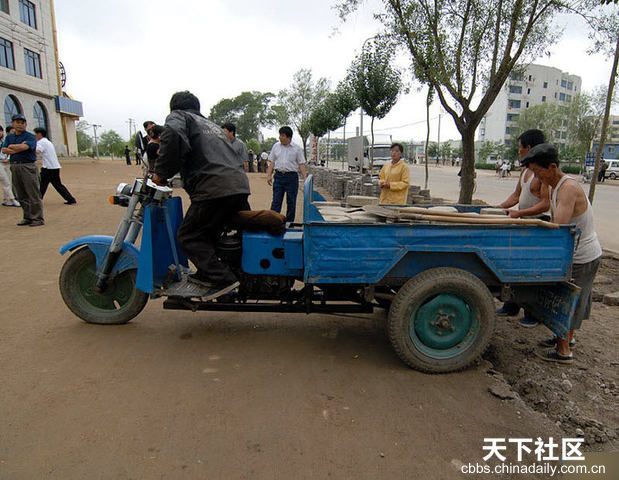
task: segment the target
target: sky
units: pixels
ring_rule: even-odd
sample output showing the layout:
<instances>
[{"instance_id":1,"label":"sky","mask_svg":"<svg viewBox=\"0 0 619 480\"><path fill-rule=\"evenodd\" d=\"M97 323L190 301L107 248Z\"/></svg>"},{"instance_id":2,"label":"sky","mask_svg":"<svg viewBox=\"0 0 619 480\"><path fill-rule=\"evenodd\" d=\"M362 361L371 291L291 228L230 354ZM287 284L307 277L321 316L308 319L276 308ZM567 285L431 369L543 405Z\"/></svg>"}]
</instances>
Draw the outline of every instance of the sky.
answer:
<instances>
[{"instance_id":1,"label":"sky","mask_svg":"<svg viewBox=\"0 0 619 480\"><path fill-rule=\"evenodd\" d=\"M84 104L85 120L115 130L125 137L129 135L129 118L135 119L140 127L145 119L163 123L169 110L169 99L176 90L190 90L200 98L203 113L207 115L213 105L223 98L233 97L244 91L269 91L275 93L291 84L293 73L302 68L311 68L315 77L327 77L333 87L345 76L347 68L364 41L381 29L372 14L380 7L380 0L370 0L344 24L340 23L333 8L334 0L234 0L186 0L182 2L131 0L56 0L60 58L67 71L66 92ZM552 66L582 77L584 91L608 83L611 61L602 55L587 55L589 44L584 21L561 15L556 21L566 32L550 51L550 56L538 59L535 63ZM409 94L402 96L391 112L383 119L375 121L375 130L383 137L390 134L394 140L419 141L425 138L425 93L413 84ZM441 141L460 138L451 118L442 112ZM436 140L440 107L436 101L432 111L431 137ZM360 121L358 112L347 122L347 137L354 133ZM369 117L364 122L364 133L369 134ZM263 132L273 137L273 130ZM334 136L343 135L340 129Z\"/></svg>"}]
</instances>

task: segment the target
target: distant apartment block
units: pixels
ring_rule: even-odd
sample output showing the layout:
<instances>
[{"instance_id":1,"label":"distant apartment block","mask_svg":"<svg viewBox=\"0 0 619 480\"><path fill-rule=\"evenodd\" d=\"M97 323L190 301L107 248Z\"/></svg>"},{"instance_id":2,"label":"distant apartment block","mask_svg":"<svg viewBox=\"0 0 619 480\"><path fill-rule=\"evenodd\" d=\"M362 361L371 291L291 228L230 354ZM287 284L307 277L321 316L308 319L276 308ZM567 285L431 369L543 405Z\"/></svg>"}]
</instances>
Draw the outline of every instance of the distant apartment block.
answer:
<instances>
[{"instance_id":1,"label":"distant apartment block","mask_svg":"<svg viewBox=\"0 0 619 480\"><path fill-rule=\"evenodd\" d=\"M63 90L63 78L58 57L53 6L53 0L0 0L0 103L3 109L0 122L4 126L10 125L12 116L19 113L26 116L30 132L37 127L46 128L50 139L54 144L58 153L62 155L77 155L76 121L83 115L82 104L70 98Z\"/></svg>"},{"instance_id":2,"label":"distant apartment block","mask_svg":"<svg viewBox=\"0 0 619 480\"><path fill-rule=\"evenodd\" d=\"M478 140L482 141L503 142L509 145L518 136L517 125L520 114L528 108L545 103L567 104L577 94L581 92L581 77L567 73L553 67L531 64L526 69L524 73L514 72L509 77L504 86L480 124L478 131ZM559 131L556 143L565 143L568 132L564 129Z\"/></svg>"}]
</instances>

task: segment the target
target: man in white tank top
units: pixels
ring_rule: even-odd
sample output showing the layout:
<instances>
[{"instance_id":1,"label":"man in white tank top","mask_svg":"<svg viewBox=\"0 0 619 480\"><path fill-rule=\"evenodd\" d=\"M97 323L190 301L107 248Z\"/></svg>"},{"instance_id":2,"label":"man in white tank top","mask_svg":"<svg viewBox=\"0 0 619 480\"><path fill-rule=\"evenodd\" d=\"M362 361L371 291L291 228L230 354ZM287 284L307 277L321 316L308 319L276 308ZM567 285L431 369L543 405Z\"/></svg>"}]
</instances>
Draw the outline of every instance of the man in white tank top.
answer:
<instances>
[{"instance_id":1,"label":"man in white tank top","mask_svg":"<svg viewBox=\"0 0 619 480\"><path fill-rule=\"evenodd\" d=\"M500 204L498 208L509 209L518 204L518 210L509 210L508 212L511 218L517 218L540 215L546 213L550 208L550 204L548 187L542 184L529 169L523 167L515 190L504 202ZM532 148L546 142L544 133L536 128L524 132L518 138L518 155L521 161ZM501 316L516 316L521 309L515 302L506 302L496 313ZM525 311L525 315L520 321L520 325L531 328L536 326L540 323Z\"/></svg>"},{"instance_id":2,"label":"man in white tank top","mask_svg":"<svg viewBox=\"0 0 619 480\"><path fill-rule=\"evenodd\" d=\"M559 167L558 152L554 146L546 143L532 148L521 163L531 169L540 180L551 189L551 205L553 222L560 224L575 224L581 233L574 252L572 274L572 282L581 288L581 294L571 324L568 338L564 339L555 337L542 342L542 346L555 346L555 348L538 355L544 360L562 363L573 363L571 348L574 344L574 331L580 328L583 320L589 318L591 309L591 297L593 282L601 261L602 249L594 228L592 207L583 189L576 180L564 174Z\"/></svg>"}]
</instances>

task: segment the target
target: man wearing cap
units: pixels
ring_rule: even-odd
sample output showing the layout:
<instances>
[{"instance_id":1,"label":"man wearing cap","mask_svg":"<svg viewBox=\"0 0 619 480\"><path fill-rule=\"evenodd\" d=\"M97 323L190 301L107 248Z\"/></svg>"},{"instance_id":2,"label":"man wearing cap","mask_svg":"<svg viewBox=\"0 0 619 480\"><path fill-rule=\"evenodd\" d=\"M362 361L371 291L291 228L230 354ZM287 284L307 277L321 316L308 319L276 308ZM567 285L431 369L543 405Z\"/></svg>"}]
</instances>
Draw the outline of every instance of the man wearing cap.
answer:
<instances>
[{"instance_id":1,"label":"man wearing cap","mask_svg":"<svg viewBox=\"0 0 619 480\"><path fill-rule=\"evenodd\" d=\"M19 226L44 226L43 207L41 198L39 173L36 163L36 152L37 142L35 136L31 133L26 131L26 118L20 114L12 116L13 132L7 136L1 150L3 154L10 155L10 160L13 188L17 198L23 210L23 219L16 224Z\"/></svg>"},{"instance_id":2,"label":"man wearing cap","mask_svg":"<svg viewBox=\"0 0 619 480\"><path fill-rule=\"evenodd\" d=\"M518 218L543 214L549 211L550 205L550 199L548 187L537 178L530 169L523 167L515 190L498 208L509 209L518 204L518 210L507 210L510 218ZM546 142L544 133L537 129L531 129L522 133L518 138L518 156L521 161L532 148ZM498 316L516 316L521 308L513 302L505 302L503 306L496 312ZM528 328L539 326L538 321L525 311L524 317L519 322L521 326Z\"/></svg>"},{"instance_id":3,"label":"man wearing cap","mask_svg":"<svg viewBox=\"0 0 619 480\"><path fill-rule=\"evenodd\" d=\"M580 328L583 320L589 318L591 307L593 282L600 264L602 249L595 232L592 206L580 184L574 179L564 174L560 169L557 149L551 144L545 143L532 148L520 163L531 169L539 180L551 189L550 202L553 222L559 224L575 224L581 233L573 257L572 282L582 289L566 340L556 337L541 341L542 346L555 348L538 355L544 360L567 364L573 362L571 348L575 344L574 331Z\"/></svg>"}]
</instances>

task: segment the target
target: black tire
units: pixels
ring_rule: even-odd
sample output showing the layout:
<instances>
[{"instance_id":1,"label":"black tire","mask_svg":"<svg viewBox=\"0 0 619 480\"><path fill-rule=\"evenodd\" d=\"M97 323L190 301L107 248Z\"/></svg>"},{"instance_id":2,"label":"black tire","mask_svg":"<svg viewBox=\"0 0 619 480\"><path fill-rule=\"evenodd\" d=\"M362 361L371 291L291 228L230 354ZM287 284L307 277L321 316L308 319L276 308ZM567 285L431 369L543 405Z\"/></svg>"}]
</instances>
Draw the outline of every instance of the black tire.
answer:
<instances>
[{"instance_id":1,"label":"black tire","mask_svg":"<svg viewBox=\"0 0 619 480\"><path fill-rule=\"evenodd\" d=\"M135 269L125 271L112 279L105 293L99 294L94 291L94 282L96 266L96 258L89 248L85 247L74 252L65 262L60 273L59 284L61 295L68 308L78 317L88 323L103 325L115 325L126 324L138 315L144 308L148 300L148 295L136 289L135 285L136 273Z\"/></svg>"},{"instance_id":2,"label":"black tire","mask_svg":"<svg viewBox=\"0 0 619 480\"><path fill-rule=\"evenodd\" d=\"M616 180L617 176L614 172L610 174L609 177L612 180Z\"/></svg>"},{"instance_id":3,"label":"black tire","mask_svg":"<svg viewBox=\"0 0 619 480\"><path fill-rule=\"evenodd\" d=\"M388 334L392 345L396 353L406 364L415 369L427 373L445 373L457 371L467 368L484 353L494 333L496 318L493 298L487 287L475 276L463 270L452 268L435 268L421 273L412 278L400 289L393 302L389 312L388 325ZM461 341L456 339L456 344L443 351L427 345L417 337L417 324L421 308L441 298L459 298L466 307L466 316L471 325L460 328L465 336ZM450 332L456 330L449 321Z\"/></svg>"}]
</instances>

